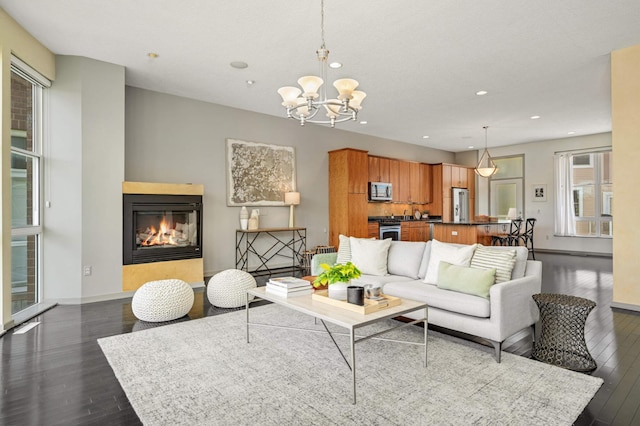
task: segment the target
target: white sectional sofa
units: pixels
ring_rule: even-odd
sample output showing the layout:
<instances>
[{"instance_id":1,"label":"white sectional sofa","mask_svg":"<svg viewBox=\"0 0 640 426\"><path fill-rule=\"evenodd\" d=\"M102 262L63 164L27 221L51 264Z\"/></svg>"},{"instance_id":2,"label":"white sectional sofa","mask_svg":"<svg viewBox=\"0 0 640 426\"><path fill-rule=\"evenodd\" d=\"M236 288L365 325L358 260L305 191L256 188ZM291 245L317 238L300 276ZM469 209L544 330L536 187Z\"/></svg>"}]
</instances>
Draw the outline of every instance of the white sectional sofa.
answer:
<instances>
[{"instance_id":1,"label":"white sectional sofa","mask_svg":"<svg viewBox=\"0 0 640 426\"><path fill-rule=\"evenodd\" d=\"M468 246L444 243L435 240L426 242L381 241L341 236L339 252L314 255L312 262L312 274L316 275L321 271L320 264L352 261L364 274L354 284L379 284L385 294L425 302L429 305L429 323L448 329L483 338L491 342L495 348L496 360L500 362L502 342L515 333L536 323L538 319L538 310L531 296L541 291L541 280L542 266L540 261L528 260L528 250L524 247L486 247L479 245ZM495 266L497 283L487 285L487 274L492 275Z\"/></svg>"}]
</instances>

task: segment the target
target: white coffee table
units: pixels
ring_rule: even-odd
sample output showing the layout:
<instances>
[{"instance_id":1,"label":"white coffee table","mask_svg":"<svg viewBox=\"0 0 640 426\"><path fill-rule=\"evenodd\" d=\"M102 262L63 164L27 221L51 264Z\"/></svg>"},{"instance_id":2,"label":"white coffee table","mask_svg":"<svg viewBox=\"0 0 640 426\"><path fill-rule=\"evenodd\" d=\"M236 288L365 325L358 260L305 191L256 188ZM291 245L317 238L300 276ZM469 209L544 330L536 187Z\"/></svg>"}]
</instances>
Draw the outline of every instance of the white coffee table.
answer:
<instances>
[{"instance_id":1,"label":"white coffee table","mask_svg":"<svg viewBox=\"0 0 640 426\"><path fill-rule=\"evenodd\" d=\"M426 303L404 299L400 305L391 307L365 315L313 300L311 295L300 296L288 298L279 297L265 292L265 286L247 290L246 309L246 331L247 343L249 343L249 325L274 326L250 322L249 313L250 295L260 298L311 316L319 319L348 366L352 373L353 404L356 404L356 377L355 344L381 335L394 330L422 322L424 327L424 342L420 343L392 340L396 342L424 346L424 368L427 368L427 355L428 307ZM356 338L355 333L356 329L378 322L400 316L418 310L424 310L424 317L420 319L398 325L364 337ZM348 329L350 340L350 362L337 344L332 333L327 327L325 321Z\"/></svg>"}]
</instances>

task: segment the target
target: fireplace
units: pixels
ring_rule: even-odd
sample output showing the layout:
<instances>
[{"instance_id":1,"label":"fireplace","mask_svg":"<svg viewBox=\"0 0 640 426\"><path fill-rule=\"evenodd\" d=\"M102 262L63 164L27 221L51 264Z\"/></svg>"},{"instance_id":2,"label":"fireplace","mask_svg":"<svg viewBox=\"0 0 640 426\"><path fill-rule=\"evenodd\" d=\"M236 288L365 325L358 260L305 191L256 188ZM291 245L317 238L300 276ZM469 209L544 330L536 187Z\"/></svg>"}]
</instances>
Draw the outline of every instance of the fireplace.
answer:
<instances>
[{"instance_id":1,"label":"fireplace","mask_svg":"<svg viewBox=\"0 0 640 426\"><path fill-rule=\"evenodd\" d=\"M123 198L123 265L127 265L187 259L202 258L202 195L131 194L124 193Z\"/></svg>"}]
</instances>

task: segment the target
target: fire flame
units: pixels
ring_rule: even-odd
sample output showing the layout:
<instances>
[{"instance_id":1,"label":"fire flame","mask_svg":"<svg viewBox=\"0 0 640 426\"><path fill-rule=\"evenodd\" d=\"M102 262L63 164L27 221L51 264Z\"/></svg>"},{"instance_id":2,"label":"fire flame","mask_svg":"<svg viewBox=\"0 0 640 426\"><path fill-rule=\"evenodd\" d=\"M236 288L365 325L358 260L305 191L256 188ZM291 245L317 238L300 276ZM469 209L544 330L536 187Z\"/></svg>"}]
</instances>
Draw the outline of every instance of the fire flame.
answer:
<instances>
[{"instance_id":1,"label":"fire flame","mask_svg":"<svg viewBox=\"0 0 640 426\"><path fill-rule=\"evenodd\" d=\"M178 245L174 238L175 238L175 229L170 229L169 225L164 217L159 226L161 231L156 231L155 227L151 226L148 237L140 244L143 246L168 245Z\"/></svg>"}]
</instances>

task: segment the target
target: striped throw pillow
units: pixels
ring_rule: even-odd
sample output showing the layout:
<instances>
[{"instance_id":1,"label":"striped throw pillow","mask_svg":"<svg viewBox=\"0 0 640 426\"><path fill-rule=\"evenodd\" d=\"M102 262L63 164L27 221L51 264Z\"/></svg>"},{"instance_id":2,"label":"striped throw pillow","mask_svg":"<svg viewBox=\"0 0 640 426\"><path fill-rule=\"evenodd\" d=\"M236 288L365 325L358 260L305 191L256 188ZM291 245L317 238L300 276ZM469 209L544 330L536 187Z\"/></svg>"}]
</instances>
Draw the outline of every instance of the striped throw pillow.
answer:
<instances>
[{"instance_id":1,"label":"striped throw pillow","mask_svg":"<svg viewBox=\"0 0 640 426\"><path fill-rule=\"evenodd\" d=\"M516 260L516 250L501 250L493 249L481 246L478 246L475 251L470 263L470 267L480 269L496 269L496 275L495 284L511 280L511 276Z\"/></svg>"},{"instance_id":2,"label":"striped throw pillow","mask_svg":"<svg viewBox=\"0 0 640 426\"><path fill-rule=\"evenodd\" d=\"M339 245L337 257L336 262L338 264L345 264L351 260L351 250L350 241L349 237L339 234Z\"/></svg>"}]
</instances>

